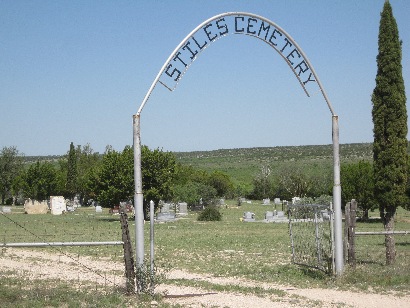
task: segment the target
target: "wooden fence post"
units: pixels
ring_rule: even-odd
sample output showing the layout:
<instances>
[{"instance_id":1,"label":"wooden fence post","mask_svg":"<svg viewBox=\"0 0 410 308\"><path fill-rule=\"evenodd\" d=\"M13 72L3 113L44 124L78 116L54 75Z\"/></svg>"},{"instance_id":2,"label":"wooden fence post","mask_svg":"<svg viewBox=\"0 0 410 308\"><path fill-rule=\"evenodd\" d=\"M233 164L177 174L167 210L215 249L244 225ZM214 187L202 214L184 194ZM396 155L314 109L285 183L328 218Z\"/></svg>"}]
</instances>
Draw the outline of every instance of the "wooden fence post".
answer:
<instances>
[{"instance_id":1,"label":"wooden fence post","mask_svg":"<svg viewBox=\"0 0 410 308\"><path fill-rule=\"evenodd\" d=\"M344 237L344 260L346 261L348 260L347 257L349 245L348 246L349 240L348 235L348 231L350 223L350 202L347 202L345 208L345 218Z\"/></svg>"},{"instance_id":2,"label":"wooden fence post","mask_svg":"<svg viewBox=\"0 0 410 308\"><path fill-rule=\"evenodd\" d=\"M346 218L348 225L347 229L348 235L348 262L353 268L356 266L355 249L355 235L356 219L357 201L353 198L350 203L350 205L348 213L346 213Z\"/></svg>"},{"instance_id":3,"label":"wooden fence post","mask_svg":"<svg viewBox=\"0 0 410 308\"><path fill-rule=\"evenodd\" d=\"M131 294L135 293L135 278L134 261L132 251L131 242L128 225L128 216L122 209L120 217L122 232L122 237L124 252L125 272L126 280L126 284L127 294Z\"/></svg>"}]
</instances>

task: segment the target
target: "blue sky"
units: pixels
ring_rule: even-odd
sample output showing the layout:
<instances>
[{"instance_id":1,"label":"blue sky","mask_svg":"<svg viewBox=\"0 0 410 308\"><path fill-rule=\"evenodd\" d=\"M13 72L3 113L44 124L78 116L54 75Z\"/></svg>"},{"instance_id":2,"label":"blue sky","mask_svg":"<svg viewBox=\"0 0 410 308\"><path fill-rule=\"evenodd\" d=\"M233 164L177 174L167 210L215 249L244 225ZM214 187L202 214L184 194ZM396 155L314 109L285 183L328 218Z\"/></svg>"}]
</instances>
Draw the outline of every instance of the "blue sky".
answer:
<instances>
[{"instance_id":1,"label":"blue sky","mask_svg":"<svg viewBox=\"0 0 410 308\"><path fill-rule=\"evenodd\" d=\"M68 152L70 141L79 146L89 143L95 152L103 152L107 144L118 150L132 144L132 119L155 77L170 54L186 35L202 22L220 13L236 11L248 12L265 17L281 27L296 40L311 62L322 83L339 118L341 143L371 142L373 138L371 112L371 94L375 85L378 28L384 0L247 1L47 1L0 0L0 111L0 147L14 146L27 155L60 155ZM331 144L331 114L320 92L307 97L290 69L276 51L260 40L244 35L228 35L206 48L187 71L173 93L158 84L143 110L141 117L141 142L151 148L173 151L186 151L252 147L325 144ZM403 44L403 70L407 98L410 98L410 0L390 0Z\"/></svg>"}]
</instances>

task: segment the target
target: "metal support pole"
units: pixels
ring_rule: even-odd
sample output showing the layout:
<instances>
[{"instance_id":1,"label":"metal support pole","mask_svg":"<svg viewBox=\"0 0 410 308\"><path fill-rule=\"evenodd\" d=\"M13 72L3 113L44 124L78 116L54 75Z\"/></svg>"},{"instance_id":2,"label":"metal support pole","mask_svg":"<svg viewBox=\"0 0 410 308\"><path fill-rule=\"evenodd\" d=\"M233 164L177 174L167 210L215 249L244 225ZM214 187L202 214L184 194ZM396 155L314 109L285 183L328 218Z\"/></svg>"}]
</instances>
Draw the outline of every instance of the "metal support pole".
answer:
<instances>
[{"instance_id":1,"label":"metal support pole","mask_svg":"<svg viewBox=\"0 0 410 308\"><path fill-rule=\"evenodd\" d=\"M150 204L150 268L151 274L151 287L152 291L153 291L155 287L154 284L154 203L151 199Z\"/></svg>"},{"instance_id":2,"label":"metal support pole","mask_svg":"<svg viewBox=\"0 0 410 308\"><path fill-rule=\"evenodd\" d=\"M333 195L334 217L334 236L335 258L335 266L336 276L341 276L343 272L344 263L343 256L343 241L341 199L340 169L339 141L339 135L338 116L333 114L332 119L332 129L333 151L334 177Z\"/></svg>"},{"instance_id":3,"label":"metal support pole","mask_svg":"<svg viewBox=\"0 0 410 308\"><path fill-rule=\"evenodd\" d=\"M136 237L136 263L138 267L142 268L144 261L144 223L143 202L142 183L141 160L141 150L140 127L140 114L133 115L133 136L134 158L134 180L135 186L134 197L135 215Z\"/></svg>"}]
</instances>

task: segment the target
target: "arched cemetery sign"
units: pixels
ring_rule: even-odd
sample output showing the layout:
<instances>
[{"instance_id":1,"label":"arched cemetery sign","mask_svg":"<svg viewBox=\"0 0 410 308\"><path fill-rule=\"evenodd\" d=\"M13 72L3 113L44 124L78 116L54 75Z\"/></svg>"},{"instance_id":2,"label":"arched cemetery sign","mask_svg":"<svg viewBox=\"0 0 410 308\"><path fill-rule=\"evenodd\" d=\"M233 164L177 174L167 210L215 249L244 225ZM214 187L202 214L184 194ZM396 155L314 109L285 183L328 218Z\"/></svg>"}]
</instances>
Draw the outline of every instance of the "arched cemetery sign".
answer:
<instances>
[{"instance_id":1,"label":"arched cemetery sign","mask_svg":"<svg viewBox=\"0 0 410 308\"><path fill-rule=\"evenodd\" d=\"M140 115L154 88L159 82L169 90L173 91L190 66L206 48L216 41L228 35L235 34L242 34L256 38L272 47L286 62L298 80L307 96L313 88L319 88L332 115L332 128L334 171L333 202L334 209L335 259L335 269L337 275L341 274L343 269L343 258L341 204L339 145L338 118L334 111L319 79L313 67L304 52L290 35L283 29L273 22L263 17L254 14L243 12L229 12L214 16L199 25L184 38L170 55L160 70L145 96L137 112L134 116L134 166L135 188L134 202L136 213L136 259L138 264L142 265L144 258L143 202L141 162Z\"/></svg>"}]
</instances>

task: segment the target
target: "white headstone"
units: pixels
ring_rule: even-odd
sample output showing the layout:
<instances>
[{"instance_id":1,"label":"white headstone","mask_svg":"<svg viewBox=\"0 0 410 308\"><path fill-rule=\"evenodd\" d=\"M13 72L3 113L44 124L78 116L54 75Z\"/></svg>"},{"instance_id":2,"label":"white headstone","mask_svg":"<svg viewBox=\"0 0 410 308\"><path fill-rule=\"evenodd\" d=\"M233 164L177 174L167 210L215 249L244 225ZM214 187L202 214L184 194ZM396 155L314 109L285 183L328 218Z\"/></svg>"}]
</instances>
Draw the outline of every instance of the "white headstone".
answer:
<instances>
[{"instance_id":1,"label":"white headstone","mask_svg":"<svg viewBox=\"0 0 410 308\"><path fill-rule=\"evenodd\" d=\"M251 222L255 221L255 214L251 212L244 212L243 217L243 221L247 222Z\"/></svg>"},{"instance_id":2,"label":"white headstone","mask_svg":"<svg viewBox=\"0 0 410 308\"><path fill-rule=\"evenodd\" d=\"M274 212L272 211L267 211L265 214L265 219L268 220L272 219L274 216Z\"/></svg>"},{"instance_id":3,"label":"white headstone","mask_svg":"<svg viewBox=\"0 0 410 308\"><path fill-rule=\"evenodd\" d=\"M182 216L188 215L188 211L187 204L186 202L180 202L179 204L178 202L179 213L177 214L182 215L184 215Z\"/></svg>"},{"instance_id":4,"label":"white headstone","mask_svg":"<svg viewBox=\"0 0 410 308\"><path fill-rule=\"evenodd\" d=\"M50 198L50 202L51 214L54 215L60 215L67 211L66 204L63 196L51 196Z\"/></svg>"},{"instance_id":5,"label":"white headstone","mask_svg":"<svg viewBox=\"0 0 410 308\"><path fill-rule=\"evenodd\" d=\"M98 205L95 207L96 213L102 213L102 207Z\"/></svg>"},{"instance_id":6,"label":"white headstone","mask_svg":"<svg viewBox=\"0 0 410 308\"><path fill-rule=\"evenodd\" d=\"M11 213L11 207L5 206L2 207L2 212L5 213Z\"/></svg>"},{"instance_id":7,"label":"white headstone","mask_svg":"<svg viewBox=\"0 0 410 308\"><path fill-rule=\"evenodd\" d=\"M263 200L263 205L270 205L270 199L268 198L264 199Z\"/></svg>"}]
</instances>

